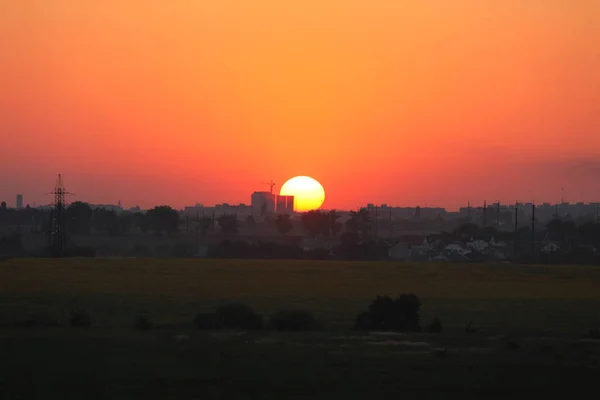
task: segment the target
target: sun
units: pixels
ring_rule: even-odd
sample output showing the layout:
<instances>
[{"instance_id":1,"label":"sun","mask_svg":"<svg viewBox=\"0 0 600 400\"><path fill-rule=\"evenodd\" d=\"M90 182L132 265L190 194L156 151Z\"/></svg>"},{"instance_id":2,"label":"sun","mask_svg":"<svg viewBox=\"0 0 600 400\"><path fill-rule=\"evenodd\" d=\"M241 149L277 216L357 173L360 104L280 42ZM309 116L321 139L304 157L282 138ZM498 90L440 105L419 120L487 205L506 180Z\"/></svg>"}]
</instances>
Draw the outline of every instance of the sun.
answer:
<instances>
[{"instance_id":1,"label":"sun","mask_svg":"<svg viewBox=\"0 0 600 400\"><path fill-rule=\"evenodd\" d=\"M300 212L315 210L321 207L325 198L325 192L323 186L316 180L307 176L297 176L290 179L280 188L280 195L285 196L294 196L294 210Z\"/></svg>"}]
</instances>

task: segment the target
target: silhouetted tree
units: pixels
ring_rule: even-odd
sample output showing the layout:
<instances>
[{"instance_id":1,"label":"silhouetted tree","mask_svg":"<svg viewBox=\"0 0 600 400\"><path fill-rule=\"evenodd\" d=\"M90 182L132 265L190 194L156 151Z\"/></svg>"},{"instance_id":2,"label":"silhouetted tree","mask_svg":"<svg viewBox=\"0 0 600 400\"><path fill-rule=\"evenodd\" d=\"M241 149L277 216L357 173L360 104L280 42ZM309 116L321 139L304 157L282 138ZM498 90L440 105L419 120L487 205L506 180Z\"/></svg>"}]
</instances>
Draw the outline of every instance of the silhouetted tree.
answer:
<instances>
[{"instance_id":1,"label":"silhouetted tree","mask_svg":"<svg viewBox=\"0 0 600 400\"><path fill-rule=\"evenodd\" d=\"M202 216L198 221L198 228L200 231L202 236L206 236L207 231L212 227L212 220L210 217Z\"/></svg>"},{"instance_id":2,"label":"silhouetted tree","mask_svg":"<svg viewBox=\"0 0 600 400\"><path fill-rule=\"evenodd\" d=\"M7 203L4 201L3 200L0 204L0 209L5 210L7 209Z\"/></svg>"},{"instance_id":3,"label":"silhouetted tree","mask_svg":"<svg viewBox=\"0 0 600 400\"><path fill-rule=\"evenodd\" d=\"M68 231L74 234L87 235L91 233L92 220L93 212L89 204L80 201L76 201L68 206L66 210L67 226Z\"/></svg>"},{"instance_id":4,"label":"silhouetted tree","mask_svg":"<svg viewBox=\"0 0 600 400\"><path fill-rule=\"evenodd\" d=\"M145 214L144 214L140 212L137 212L133 214L134 226L139 229L142 233L146 233L149 231L149 227L148 218L146 218Z\"/></svg>"},{"instance_id":5,"label":"silhouetted tree","mask_svg":"<svg viewBox=\"0 0 600 400\"><path fill-rule=\"evenodd\" d=\"M275 223L279 232L284 236L288 234L293 228L293 224L289 215L285 214L282 214L277 216Z\"/></svg>"},{"instance_id":6,"label":"silhouetted tree","mask_svg":"<svg viewBox=\"0 0 600 400\"><path fill-rule=\"evenodd\" d=\"M114 210L109 210L102 208L96 208L93 212L93 221L94 229L98 232L104 232L110 236L114 236L118 234L120 229L118 216Z\"/></svg>"},{"instance_id":7,"label":"silhouetted tree","mask_svg":"<svg viewBox=\"0 0 600 400\"><path fill-rule=\"evenodd\" d=\"M337 220L340 218L340 214L335 210L330 210L327 214L327 227L328 231L327 235L335 236L336 235L341 231L342 227L342 224Z\"/></svg>"},{"instance_id":8,"label":"silhouetted tree","mask_svg":"<svg viewBox=\"0 0 600 400\"><path fill-rule=\"evenodd\" d=\"M311 237L315 237L320 234L327 235L329 230L328 225L329 222L326 214L320 211L316 210L312 210L304 213L301 216L301 220L305 230Z\"/></svg>"},{"instance_id":9,"label":"silhouetted tree","mask_svg":"<svg viewBox=\"0 0 600 400\"><path fill-rule=\"evenodd\" d=\"M223 214L218 219L218 223L222 231L225 235L232 236L238 233L239 227L239 221L236 215L232 214Z\"/></svg>"},{"instance_id":10,"label":"silhouetted tree","mask_svg":"<svg viewBox=\"0 0 600 400\"><path fill-rule=\"evenodd\" d=\"M452 232L458 240L466 241L470 239L471 237L476 238L479 236L480 231L478 226L472 223L469 223L461 225Z\"/></svg>"},{"instance_id":11,"label":"silhouetted tree","mask_svg":"<svg viewBox=\"0 0 600 400\"><path fill-rule=\"evenodd\" d=\"M363 208L358 211L350 211L349 213L350 219L346 223L348 229L353 232L359 233L363 238L370 233L371 229L371 218L369 214L368 210Z\"/></svg>"},{"instance_id":12,"label":"silhouetted tree","mask_svg":"<svg viewBox=\"0 0 600 400\"><path fill-rule=\"evenodd\" d=\"M600 224L591 222L586 223L582 224L578 227L580 237L582 242L589 245L594 245L600 243Z\"/></svg>"},{"instance_id":13,"label":"silhouetted tree","mask_svg":"<svg viewBox=\"0 0 600 400\"><path fill-rule=\"evenodd\" d=\"M162 235L163 233L170 234L175 233L178 229L180 221L178 212L169 206L164 205L162 206L157 206L146 212L145 217L147 219L148 227L158 235Z\"/></svg>"},{"instance_id":14,"label":"silhouetted tree","mask_svg":"<svg viewBox=\"0 0 600 400\"><path fill-rule=\"evenodd\" d=\"M419 299L416 295L411 293L407 294L402 294L394 300L388 296L377 296L369 307L369 311L361 314L357 318L355 327L361 329L374 329L388 331L420 331L420 311L421 303Z\"/></svg>"},{"instance_id":15,"label":"silhouetted tree","mask_svg":"<svg viewBox=\"0 0 600 400\"><path fill-rule=\"evenodd\" d=\"M360 237L358 233L356 232L351 231L349 232L345 232L340 236L340 240L342 247L348 249L358 245L360 242Z\"/></svg>"},{"instance_id":16,"label":"silhouetted tree","mask_svg":"<svg viewBox=\"0 0 600 400\"><path fill-rule=\"evenodd\" d=\"M128 212L124 212L120 214L118 218L119 222L119 229L121 233L128 233L131 229L134 224L134 217L132 213Z\"/></svg>"}]
</instances>

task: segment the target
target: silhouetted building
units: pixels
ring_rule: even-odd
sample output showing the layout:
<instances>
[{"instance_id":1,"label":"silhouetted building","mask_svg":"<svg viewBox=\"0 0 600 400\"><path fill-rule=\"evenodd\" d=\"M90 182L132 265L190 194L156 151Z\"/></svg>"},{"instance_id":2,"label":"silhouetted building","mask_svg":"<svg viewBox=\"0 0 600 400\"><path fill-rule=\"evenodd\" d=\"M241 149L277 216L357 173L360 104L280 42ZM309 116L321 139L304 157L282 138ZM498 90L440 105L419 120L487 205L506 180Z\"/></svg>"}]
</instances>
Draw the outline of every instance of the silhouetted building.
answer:
<instances>
[{"instance_id":1,"label":"silhouetted building","mask_svg":"<svg viewBox=\"0 0 600 400\"><path fill-rule=\"evenodd\" d=\"M287 196L277 195L276 198L276 212L279 214L292 214L294 211L294 196Z\"/></svg>"},{"instance_id":2,"label":"silhouetted building","mask_svg":"<svg viewBox=\"0 0 600 400\"><path fill-rule=\"evenodd\" d=\"M17 194L16 197L16 209L22 209L23 207L23 195L21 194Z\"/></svg>"},{"instance_id":3,"label":"silhouetted building","mask_svg":"<svg viewBox=\"0 0 600 400\"><path fill-rule=\"evenodd\" d=\"M251 202L252 214L256 220L263 219L268 215L275 212L275 195L269 192L254 192L251 196Z\"/></svg>"}]
</instances>

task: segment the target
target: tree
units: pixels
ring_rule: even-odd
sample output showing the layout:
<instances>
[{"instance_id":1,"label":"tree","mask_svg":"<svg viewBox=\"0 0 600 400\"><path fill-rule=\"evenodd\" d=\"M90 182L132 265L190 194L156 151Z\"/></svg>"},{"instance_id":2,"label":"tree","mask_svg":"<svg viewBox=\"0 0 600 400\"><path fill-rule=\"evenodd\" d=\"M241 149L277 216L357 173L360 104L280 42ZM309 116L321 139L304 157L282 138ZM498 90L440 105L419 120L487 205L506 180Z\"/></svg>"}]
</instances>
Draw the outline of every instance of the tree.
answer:
<instances>
[{"instance_id":1,"label":"tree","mask_svg":"<svg viewBox=\"0 0 600 400\"><path fill-rule=\"evenodd\" d=\"M480 230L478 226L472 223L468 223L458 226L453 232L457 239L465 241L470 239L471 237L475 238L479 236Z\"/></svg>"},{"instance_id":2,"label":"tree","mask_svg":"<svg viewBox=\"0 0 600 400\"><path fill-rule=\"evenodd\" d=\"M128 212L124 212L119 215L118 221L119 219L119 229L121 233L128 233L131 229L134 224L134 217L132 213Z\"/></svg>"},{"instance_id":3,"label":"tree","mask_svg":"<svg viewBox=\"0 0 600 400\"><path fill-rule=\"evenodd\" d=\"M350 218L346 223L349 230L355 232L360 233L363 237L370 233L371 229L371 219L368 210L363 208L358 211L350 211L349 214Z\"/></svg>"},{"instance_id":4,"label":"tree","mask_svg":"<svg viewBox=\"0 0 600 400\"><path fill-rule=\"evenodd\" d=\"M145 216L148 223L148 227L158 235L162 235L163 233L170 234L175 233L178 229L180 221L178 212L169 206L164 205L155 207L152 209L147 211Z\"/></svg>"},{"instance_id":5,"label":"tree","mask_svg":"<svg viewBox=\"0 0 600 400\"><path fill-rule=\"evenodd\" d=\"M88 235L91 231L93 212L89 204L80 201L76 201L68 206L66 210L67 226L68 231L74 234L84 235Z\"/></svg>"},{"instance_id":6,"label":"tree","mask_svg":"<svg viewBox=\"0 0 600 400\"><path fill-rule=\"evenodd\" d=\"M301 216L301 220L305 230L311 237L315 237L320 234L327 235L328 231L328 219L326 214L320 211L316 210L312 210L304 213Z\"/></svg>"},{"instance_id":7,"label":"tree","mask_svg":"<svg viewBox=\"0 0 600 400\"><path fill-rule=\"evenodd\" d=\"M327 221L328 235L334 236L338 234L341 230L342 229L342 225L338 220L340 216L340 214L335 210L330 210L327 214Z\"/></svg>"},{"instance_id":8,"label":"tree","mask_svg":"<svg viewBox=\"0 0 600 400\"><path fill-rule=\"evenodd\" d=\"M119 220L118 216L114 210L109 210L102 208L98 208L93 211L93 221L94 229L99 232L104 232L110 236L114 236L118 234L120 230Z\"/></svg>"},{"instance_id":9,"label":"tree","mask_svg":"<svg viewBox=\"0 0 600 400\"><path fill-rule=\"evenodd\" d=\"M218 217L218 222L221 229L224 234L230 236L237 234L239 227L239 221L236 215L232 214L225 214Z\"/></svg>"},{"instance_id":10,"label":"tree","mask_svg":"<svg viewBox=\"0 0 600 400\"><path fill-rule=\"evenodd\" d=\"M288 234L293 228L293 224L291 220L290 215L286 214L281 214L277 216L275 223L279 232L284 236Z\"/></svg>"},{"instance_id":11,"label":"tree","mask_svg":"<svg viewBox=\"0 0 600 400\"><path fill-rule=\"evenodd\" d=\"M145 214L144 214L140 212L137 212L133 214L133 223L134 227L138 228L142 233L147 233L149 229L148 219L146 218Z\"/></svg>"},{"instance_id":12,"label":"tree","mask_svg":"<svg viewBox=\"0 0 600 400\"><path fill-rule=\"evenodd\" d=\"M198 220L198 228L203 236L206 236L207 231L211 228L213 224L211 218L204 216Z\"/></svg>"},{"instance_id":13,"label":"tree","mask_svg":"<svg viewBox=\"0 0 600 400\"><path fill-rule=\"evenodd\" d=\"M7 205L5 201L2 201L0 204L0 223L7 223L8 221L8 212Z\"/></svg>"}]
</instances>

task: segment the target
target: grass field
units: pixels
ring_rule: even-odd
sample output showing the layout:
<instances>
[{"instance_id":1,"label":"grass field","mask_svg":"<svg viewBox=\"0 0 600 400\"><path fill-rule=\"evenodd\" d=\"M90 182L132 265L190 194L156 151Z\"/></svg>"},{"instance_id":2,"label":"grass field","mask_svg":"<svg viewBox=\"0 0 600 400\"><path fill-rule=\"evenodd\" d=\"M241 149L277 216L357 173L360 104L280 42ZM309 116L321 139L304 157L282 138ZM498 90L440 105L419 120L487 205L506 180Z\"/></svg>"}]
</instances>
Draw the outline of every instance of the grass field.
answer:
<instances>
[{"instance_id":1,"label":"grass field","mask_svg":"<svg viewBox=\"0 0 600 400\"><path fill-rule=\"evenodd\" d=\"M367 398L418 394L437 396L451 393L481 396L503 395L526 386L539 395L563 389L571 392L584 388L598 372L599 342L585 338L591 328L600 328L600 268L575 266L533 266L234 260L106 259L26 260L0 261L0 345L0 398L13 398L43 397L66 390L83 391L81 397L110 398L307 398ZM217 305L240 300L266 316L281 309L298 308L312 311L327 328L326 332L290 334L266 332L201 332L182 326L147 332L134 331L132 327L135 316L143 314L161 323L189 323L197 312L214 309ZM421 298L424 324L436 315L444 322L444 332L439 335L418 334L393 336L349 331L356 315L378 294L396 294L413 291ZM66 326L40 329L16 329L12 324L26 318L48 318L66 323L71 309L84 307L92 316L93 326L84 330ZM464 334L465 322L472 321L479 331L474 335ZM506 350L507 340L519 343L519 351ZM174 342L173 335L187 334L185 343Z\"/></svg>"}]
</instances>

